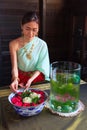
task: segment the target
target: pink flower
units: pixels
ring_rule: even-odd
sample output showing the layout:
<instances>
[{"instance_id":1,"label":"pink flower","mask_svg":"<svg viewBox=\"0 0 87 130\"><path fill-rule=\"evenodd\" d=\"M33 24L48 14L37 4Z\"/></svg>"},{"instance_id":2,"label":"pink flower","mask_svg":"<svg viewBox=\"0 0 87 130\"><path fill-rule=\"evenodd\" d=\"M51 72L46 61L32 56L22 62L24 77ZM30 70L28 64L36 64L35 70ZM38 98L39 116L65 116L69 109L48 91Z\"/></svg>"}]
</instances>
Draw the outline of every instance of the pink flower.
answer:
<instances>
[{"instance_id":1,"label":"pink flower","mask_svg":"<svg viewBox=\"0 0 87 130\"><path fill-rule=\"evenodd\" d=\"M15 95L11 100L14 105L19 106L26 106L24 107L29 106L36 106L41 103L44 102L45 98L45 96L44 92L40 91L31 90L31 91L41 95L38 102L37 103L31 102L33 103L23 103L22 98L21 94L22 96L22 92L19 92L16 94Z\"/></svg>"},{"instance_id":2,"label":"pink flower","mask_svg":"<svg viewBox=\"0 0 87 130\"><path fill-rule=\"evenodd\" d=\"M30 106L30 103L23 103L23 106Z\"/></svg>"},{"instance_id":3,"label":"pink flower","mask_svg":"<svg viewBox=\"0 0 87 130\"><path fill-rule=\"evenodd\" d=\"M16 102L15 105L18 106L22 106L22 102Z\"/></svg>"}]
</instances>

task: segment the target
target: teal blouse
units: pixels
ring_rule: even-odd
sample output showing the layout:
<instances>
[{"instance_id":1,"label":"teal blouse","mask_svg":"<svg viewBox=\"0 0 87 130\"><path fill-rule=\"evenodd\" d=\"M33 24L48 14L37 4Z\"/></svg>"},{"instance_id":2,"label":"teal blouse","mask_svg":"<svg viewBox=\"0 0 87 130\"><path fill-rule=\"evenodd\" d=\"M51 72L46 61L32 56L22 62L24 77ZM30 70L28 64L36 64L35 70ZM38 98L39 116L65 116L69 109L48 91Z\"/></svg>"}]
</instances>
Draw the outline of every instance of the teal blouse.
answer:
<instances>
[{"instance_id":1,"label":"teal blouse","mask_svg":"<svg viewBox=\"0 0 87 130\"><path fill-rule=\"evenodd\" d=\"M37 37L33 37L35 38L30 42L28 43L23 47L19 50L18 50L17 54L18 62L18 68L21 70L26 72L31 71L39 70L41 72L45 75L45 80L49 80L50 64L49 58L48 49L46 42L41 39ZM27 55L28 54L32 57L30 58L31 59L27 58Z\"/></svg>"}]
</instances>

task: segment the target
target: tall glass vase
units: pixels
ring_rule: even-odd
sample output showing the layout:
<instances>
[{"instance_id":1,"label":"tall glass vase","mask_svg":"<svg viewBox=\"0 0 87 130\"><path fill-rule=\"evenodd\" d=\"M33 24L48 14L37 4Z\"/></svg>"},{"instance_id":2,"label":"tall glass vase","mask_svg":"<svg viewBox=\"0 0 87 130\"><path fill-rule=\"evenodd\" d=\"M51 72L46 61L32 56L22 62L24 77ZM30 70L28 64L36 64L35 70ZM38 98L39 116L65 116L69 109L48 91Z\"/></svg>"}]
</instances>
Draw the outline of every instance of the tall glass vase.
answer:
<instances>
[{"instance_id":1,"label":"tall glass vase","mask_svg":"<svg viewBox=\"0 0 87 130\"><path fill-rule=\"evenodd\" d=\"M55 111L66 113L72 112L76 110L78 107L79 98L80 82L81 66L80 64L72 62L62 61L56 61L51 64L51 78L50 85L51 83L50 96L50 107Z\"/></svg>"}]
</instances>

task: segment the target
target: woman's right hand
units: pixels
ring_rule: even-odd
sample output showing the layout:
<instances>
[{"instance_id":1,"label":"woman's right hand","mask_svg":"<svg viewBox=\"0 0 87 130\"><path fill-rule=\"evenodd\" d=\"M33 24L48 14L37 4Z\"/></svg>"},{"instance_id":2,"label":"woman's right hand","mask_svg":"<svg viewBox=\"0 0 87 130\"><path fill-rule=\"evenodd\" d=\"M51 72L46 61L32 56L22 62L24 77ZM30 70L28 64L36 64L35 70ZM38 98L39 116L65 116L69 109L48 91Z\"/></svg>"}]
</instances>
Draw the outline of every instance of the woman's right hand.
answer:
<instances>
[{"instance_id":1,"label":"woman's right hand","mask_svg":"<svg viewBox=\"0 0 87 130\"><path fill-rule=\"evenodd\" d=\"M16 79L11 83L10 87L11 89L11 91L16 92L17 92L18 88L18 80Z\"/></svg>"}]
</instances>

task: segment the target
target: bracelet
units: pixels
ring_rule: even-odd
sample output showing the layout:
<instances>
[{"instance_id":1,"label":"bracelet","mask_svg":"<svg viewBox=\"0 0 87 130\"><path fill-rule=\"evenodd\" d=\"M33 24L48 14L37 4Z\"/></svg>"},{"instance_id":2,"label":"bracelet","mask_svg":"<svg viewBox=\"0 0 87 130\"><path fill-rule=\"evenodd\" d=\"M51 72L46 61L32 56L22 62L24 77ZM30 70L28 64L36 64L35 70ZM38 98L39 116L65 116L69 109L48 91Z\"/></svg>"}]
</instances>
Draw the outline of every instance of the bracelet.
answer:
<instances>
[{"instance_id":1,"label":"bracelet","mask_svg":"<svg viewBox=\"0 0 87 130\"><path fill-rule=\"evenodd\" d=\"M15 77L11 80L14 81L12 80L17 80L19 83L20 79L17 77Z\"/></svg>"}]
</instances>

